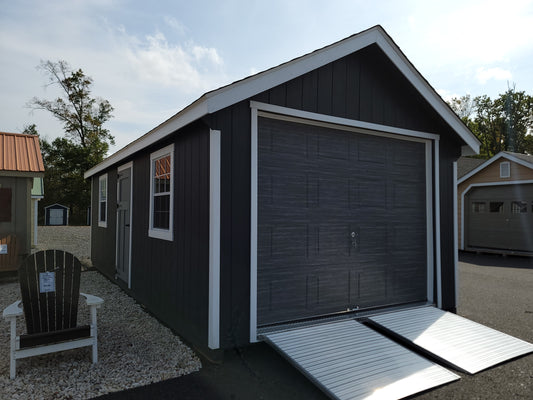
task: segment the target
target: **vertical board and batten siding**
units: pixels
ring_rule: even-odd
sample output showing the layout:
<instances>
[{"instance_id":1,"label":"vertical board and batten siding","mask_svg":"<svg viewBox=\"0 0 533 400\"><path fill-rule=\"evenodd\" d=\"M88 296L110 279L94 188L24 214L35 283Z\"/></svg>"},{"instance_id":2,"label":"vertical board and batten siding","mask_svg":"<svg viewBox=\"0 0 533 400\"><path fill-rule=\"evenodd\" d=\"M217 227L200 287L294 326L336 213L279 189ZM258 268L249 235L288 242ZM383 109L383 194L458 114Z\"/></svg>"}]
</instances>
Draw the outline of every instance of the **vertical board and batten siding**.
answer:
<instances>
[{"instance_id":1,"label":"vertical board and batten siding","mask_svg":"<svg viewBox=\"0 0 533 400\"><path fill-rule=\"evenodd\" d=\"M331 63L213 114L210 119L210 127L221 131L221 231L220 332L221 347L225 348L248 344L249 339L250 263L250 138L251 115L249 100L253 100L295 109L419 131L440 134L440 210L442 258L443 284L445 290L442 297L444 308L453 308L455 304L455 294L452 289L454 269L453 244L453 207L447 207L453 203L453 176L451 163L459 157L461 144L455 133L428 104L375 44L353 54Z\"/></svg>"},{"instance_id":2,"label":"vertical board and batten siding","mask_svg":"<svg viewBox=\"0 0 533 400\"><path fill-rule=\"evenodd\" d=\"M143 304L155 315L188 340L199 346L206 346L207 336L209 249L209 129L203 124L195 124L172 136L170 140L152 147L133 160L133 188L131 293L139 302ZM174 142L174 240L170 241L148 237L150 201L150 153L163 147Z\"/></svg>"},{"instance_id":3,"label":"vertical board and batten siding","mask_svg":"<svg viewBox=\"0 0 533 400\"><path fill-rule=\"evenodd\" d=\"M96 266L100 271L110 279L114 280L115 276L116 234L116 215L117 195L116 191L117 179L117 173L116 169L109 169L100 174L92 177L92 210L94 210L91 215L91 256L92 264ZM107 187L107 227L100 227L98 223L99 195L99 177L107 173L108 178Z\"/></svg>"}]
</instances>

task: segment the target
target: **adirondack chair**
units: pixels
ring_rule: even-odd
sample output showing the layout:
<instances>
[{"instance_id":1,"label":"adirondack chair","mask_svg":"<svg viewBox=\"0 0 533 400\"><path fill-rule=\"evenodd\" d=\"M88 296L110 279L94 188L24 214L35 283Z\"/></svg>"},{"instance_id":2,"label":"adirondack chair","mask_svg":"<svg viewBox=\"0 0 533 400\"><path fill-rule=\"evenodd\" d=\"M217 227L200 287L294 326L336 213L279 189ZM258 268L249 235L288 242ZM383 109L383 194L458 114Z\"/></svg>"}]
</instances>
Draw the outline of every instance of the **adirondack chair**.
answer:
<instances>
[{"instance_id":1,"label":"adirondack chair","mask_svg":"<svg viewBox=\"0 0 533 400\"><path fill-rule=\"evenodd\" d=\"M92 362L97 364L97 315L96 310L104 302L101 298L79 292L81 265L78 259L70 253L60 250L47 250L34 253L27 258L18 269L23 309L20 300L7 307L3 312L3 317L10 322L10 378L14 379L16 375L16 363L18 359L87 346L92 346ZM80 295L84 297L90 310L90 325L77 326L78 299ZM17 336L16 320L23 312L26 320L27 334Z\"/></svg>"}]
</instances>

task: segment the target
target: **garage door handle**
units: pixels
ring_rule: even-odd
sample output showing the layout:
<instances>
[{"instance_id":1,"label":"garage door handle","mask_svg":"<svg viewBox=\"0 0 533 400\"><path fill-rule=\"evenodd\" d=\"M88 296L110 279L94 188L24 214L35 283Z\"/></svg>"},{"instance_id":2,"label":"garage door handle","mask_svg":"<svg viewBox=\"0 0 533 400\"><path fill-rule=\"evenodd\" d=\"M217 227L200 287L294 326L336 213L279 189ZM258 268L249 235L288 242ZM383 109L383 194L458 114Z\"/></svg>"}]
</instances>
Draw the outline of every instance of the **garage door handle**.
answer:
<instances>
[{"instance_id":1,"label":"garage door handle","mask_svg":"<svg viewBox=\"0 0 533 400\"><path fill-rule=\"evenodd\" d=\"M353 248L357 248L359 241L359 234L354 231L350 233L351 239L351 244Z\"/></svg>"}]
</instances>

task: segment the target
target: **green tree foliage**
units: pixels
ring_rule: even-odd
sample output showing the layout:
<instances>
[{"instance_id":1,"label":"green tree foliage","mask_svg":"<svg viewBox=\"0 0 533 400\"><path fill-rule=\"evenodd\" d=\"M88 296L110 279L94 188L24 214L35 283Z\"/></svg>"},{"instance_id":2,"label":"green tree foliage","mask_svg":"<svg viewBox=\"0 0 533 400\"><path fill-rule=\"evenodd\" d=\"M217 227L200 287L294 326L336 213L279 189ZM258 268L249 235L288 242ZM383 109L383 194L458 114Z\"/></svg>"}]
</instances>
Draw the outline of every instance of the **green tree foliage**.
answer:
<instances>
[{"instance_id":1,"label":"green tree foliage","mask_svg":"<svg viewBox=\"0 0 533 400\"><path fill-rule=\"evenodd\" d=\"M468 95L453 99L448 103L451 107L481 142L480 157L489 158L501 151L533 154L533 137L531 133L533 129L533 97L522 91L516 91L514 87L509 89L494 100L485 95L472 98Z\"/></svg>"},{"instance_id":2,"label":"green tree foliage","mask_svg":"<svg viewBox=\"0 0 533 400\"><path fill-rule=\"evenodd\" d=\"M90 205L90 183L83 178L84 172L100 162L105 158L110 145L114 143L114 138L103 125L112 117L113 108L107 100L91 97L91 91L92 79L84 74L82 70L73 71L65 61L52 62L43 60L38 68L44 72L49 81L48 85L59 85L62 95L53 100L42 99L34 97L28 104L31 109L48 111L63 124L65 135L50 142L44 138L39 139L45 167L45 200L40 202L42 206L58 203L68 206L70 210L69 222L74 225L86 223L87 209Z\"/></svg>"}]
</instances>

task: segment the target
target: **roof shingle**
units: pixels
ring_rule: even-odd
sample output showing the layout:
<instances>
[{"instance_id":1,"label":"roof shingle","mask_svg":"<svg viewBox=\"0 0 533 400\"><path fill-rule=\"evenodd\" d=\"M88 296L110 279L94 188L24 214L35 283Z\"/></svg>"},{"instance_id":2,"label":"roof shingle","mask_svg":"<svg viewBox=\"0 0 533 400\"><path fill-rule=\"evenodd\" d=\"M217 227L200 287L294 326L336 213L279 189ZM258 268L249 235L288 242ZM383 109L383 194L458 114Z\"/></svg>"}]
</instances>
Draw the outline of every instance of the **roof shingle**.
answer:
<instances>
[{"instance_id":1,"label":"roof shingle","mask_svg":"<svg viewBox=\"0 0 533 400\"><path fill-rule=\"evenodd\" d=\"M0 132L0 171L31 172L44 172L44 165L40 148L38 136L32 135Z\"/></svg>"}]
</instances>

